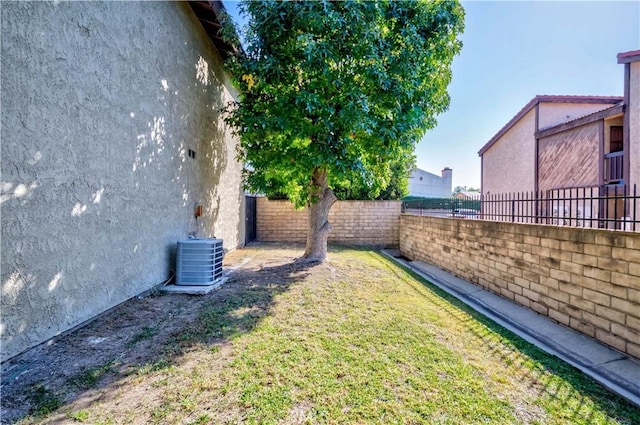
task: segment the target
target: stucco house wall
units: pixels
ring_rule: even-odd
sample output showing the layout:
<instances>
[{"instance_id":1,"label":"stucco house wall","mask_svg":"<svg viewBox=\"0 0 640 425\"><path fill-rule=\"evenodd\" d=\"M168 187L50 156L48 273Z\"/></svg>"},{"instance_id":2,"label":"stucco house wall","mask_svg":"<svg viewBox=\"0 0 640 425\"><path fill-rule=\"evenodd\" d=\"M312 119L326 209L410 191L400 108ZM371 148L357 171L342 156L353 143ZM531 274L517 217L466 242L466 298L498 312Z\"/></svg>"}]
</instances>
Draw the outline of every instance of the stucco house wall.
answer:
<instances>
[{"instance_id":1,"label":"stucco house wall","mask_svg":"<svg viewBox=\"0 0 640 425\"><path fill-rule=\"evenodd\" d=\"M610 107L610 104L596 103L555 103L541 102L539 105L538 129L543 129L557 125Z\"/></svg>"},{"instance_id":2,"label":"stucco house wall","mask_svg":"<svg viewBox=\"0 0 640 425\"><path fill-rule=\"evenodd\" d=\"M640 194L640 60L629 64L630 65L629 86L629 102L627 112L629 115L629 183L637 185L637 193ZM640 217L640 205L636 205L635 217Z\"/></svg>"},{"instance_id":3,"label":"stucco house wall","mask_svg":"<svg viewBox=\"0 0 640 425\"><path fill-rule=\"evenodd\" d=\"M240 183L241 165L234 160L236 141L221 120L217 109L235 95L221 67L221 57L187 3L151 2L6 2L1 7L2 64L1 161L2 170L1 275L1 357L2 361L81 323L119 303L166 280L174 266L175 242L196 231L198 236L223 238L225 249L234 249L244 241L243 196ZM194 205L202 204L204 216L195 221Z\"/></svg>"},{"instance_id":4,"label":"stucco house wall","mask_svg":"<svg viewBox=\"0 0 640 425\"><path fill-rule=\"evenodd\" d=\"M420 169L415 169L411 174L408 180L408 190L410 196L431 197L448 197L452 195L452 171L449 167L442 170L441 176L436 175Z\"/></svg>"},{"instance_id":5,"label":"stucco house wall","mask_svg":"<svg viewBox=\"0 0 640 425\"><path fill-rule=\"evenodd\" d=\"M487 150L482 156L482 193L487 194L492 194L514 192L531 191L535 190L535 108L529 111Z\"/></svg>"},{"instance_id":6,"label":"stucco house wall","mask_svg":"<svg viewBox=\"0 0 640 425\"><path fill-rule=\"evenodd\" d=\"M638 190L640 194L640 61L630 63L630 97L627 112L629 115L630 155L630 174L629 183L638 185Z\"/></svg>"}]
</instances>

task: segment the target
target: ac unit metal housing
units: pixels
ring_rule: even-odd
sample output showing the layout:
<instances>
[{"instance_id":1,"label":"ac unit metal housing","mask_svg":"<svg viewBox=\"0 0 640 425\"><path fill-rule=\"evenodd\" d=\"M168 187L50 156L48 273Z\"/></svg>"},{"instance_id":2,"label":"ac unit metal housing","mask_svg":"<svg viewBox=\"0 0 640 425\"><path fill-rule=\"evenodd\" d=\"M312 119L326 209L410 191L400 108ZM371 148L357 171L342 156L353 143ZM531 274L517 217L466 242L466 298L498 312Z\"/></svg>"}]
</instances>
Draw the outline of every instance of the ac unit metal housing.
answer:
<instances>
[{"instance_id":1,"label":"ac unit metal housing","mask_svg":"<svg viewBox=\"0 0 640 425\"><path fill-rule=\"evenodd\" d=\"M176 270L176 285L191 286L204 286L214 284L222 275L222 263L224 255L222 239L200 238L180 240L177 243Z\"/></svg>"}]
</instances>

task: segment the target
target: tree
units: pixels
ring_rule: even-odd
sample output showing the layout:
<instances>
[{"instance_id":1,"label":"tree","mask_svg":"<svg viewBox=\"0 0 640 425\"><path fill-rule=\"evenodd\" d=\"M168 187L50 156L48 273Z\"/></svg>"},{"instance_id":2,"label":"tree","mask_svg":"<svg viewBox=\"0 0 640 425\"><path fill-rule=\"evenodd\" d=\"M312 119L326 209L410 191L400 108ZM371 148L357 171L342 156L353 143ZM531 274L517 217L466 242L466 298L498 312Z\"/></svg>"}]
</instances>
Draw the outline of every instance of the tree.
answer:
<instances>
[{"instance_id":1,"label":"tree","mask_svg":"<svg viewBox=\"0 0 640 425\"><path fill-rule=\"evenodd\" d=\"M411 172L415 167L415 156L407 151L405 155L399 155L395 158L390 158L389 163L390 176L388 182L382 186L370 186L359 184L358 180L350 180L346 179L340 182L336 182L333 188L334 193L339 200L398 200L408 195L408 179Z\"/></svg>"},{"instance_id":2,"label":"tree","mask_svg":"<svg viewBox=\"0 0 640 425\"><path fill-rule=\"evenodd\" d=\"M435 116L449 108L447 88L451 78L450 64L462 46L457 36L462 32L464 11L457 1L375 2L357 0L340 2L300 1L291 2L253 1L241 3L240 9L248 18L244 54L231 57L227 64L240 92L239 102L229 105L225 120L235 128L240 138L238 158L247 165L244 176L246 186L254 191L286 194L297 207L309 206L309 226L304 257L310 261L324 261L329 230L328 213L336 198L332 188L347 181L356 187L379 188L388 186L394 158L413 156L414 143L436 124Z\"/></svg>"}]
</instances>

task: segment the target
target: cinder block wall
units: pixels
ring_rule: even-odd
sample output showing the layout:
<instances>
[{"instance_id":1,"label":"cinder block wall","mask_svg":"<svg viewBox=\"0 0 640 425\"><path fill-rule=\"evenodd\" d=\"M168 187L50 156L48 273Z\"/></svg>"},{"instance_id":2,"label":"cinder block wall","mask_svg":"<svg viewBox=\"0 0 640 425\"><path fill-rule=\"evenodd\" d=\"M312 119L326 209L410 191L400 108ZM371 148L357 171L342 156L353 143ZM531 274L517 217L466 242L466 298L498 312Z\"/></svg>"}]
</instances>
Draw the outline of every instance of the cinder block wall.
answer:
<instances>
[{"instance_id":1,"label":"cinder block wall","mask_svg":"<svg viewBox=\"0 0 640 425\"><path fill-rule=\"evenodd\" d=\"M521 304L630 355L640 359L640 234L636 233L593 229L565 228L540 225L516 224L475 220L455 220L442 218L402 215L400 219L400 253L413 260L420 260L434 264L465 279Z\"/></svg>"},{"instance_id":2,"label":"cinder block wall","mask_svg":"<svg viewBox=\"0 0 640 425\"><path fill-rule=\"evenodd\" d=\"M333 206L329 215L329 220L332 226L332 230L329 236L329 242L359 245L398 246L398 242L401 201L338 201ZM273 201L261 196L257 201L257 240L264 241L301 242L306 240L308 225L308 209L296 210L289 201Z\"/></svg>"}]
</instances>

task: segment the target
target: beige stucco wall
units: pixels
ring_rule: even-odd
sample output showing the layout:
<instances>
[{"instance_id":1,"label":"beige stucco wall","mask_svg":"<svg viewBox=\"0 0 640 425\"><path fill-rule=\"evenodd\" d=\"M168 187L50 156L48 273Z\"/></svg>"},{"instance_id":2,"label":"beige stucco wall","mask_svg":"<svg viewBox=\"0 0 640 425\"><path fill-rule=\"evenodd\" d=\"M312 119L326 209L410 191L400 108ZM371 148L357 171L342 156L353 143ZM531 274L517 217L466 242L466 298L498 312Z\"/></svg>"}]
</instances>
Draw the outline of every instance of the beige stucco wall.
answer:
<instances>
[{"instance_id":1,"label":"beige stucco wall","mask_svg":"<svg viewBox=\"0 0 640 425\"><path fill-rule=\"evenodd\" d=\"M543 129L582 117L587 115L613 106L612 104L600 104L596 103L592 104L572 103L541 102L539 105L538 129Z\"/></svg>"},{"instance_id":2,"label":"beige stucco wall","mask_svg":"<svg viewBox=\"0 0 640 425\"><path fill-rule=\"evenodd\" d=\"M630 98L628 108L630 127L630 180L629 184L636 184L640 194L640 62L634 62L630 64Z\"/></svg>"},{"instance_id":3,"label":"beige stucco wall","mask_svg":"<svg viewBox=\"0 0 640 425\"><path fill-rule=\"evenodd\" d=\"M634 189L633 185L636 185L636 194L640 195L640 62L630 62L629 101L627 108L627 112L629 116L629 153L629 180L630 190L633 191ZM640 212L640 200L636 200L635 210Z\"/></svg>"},{"instance_id":4,"label":"beige stucco wall","mask_svg":"<svg viewBox=\"0 0 640 425\"><path fill-rule=\"evenodd\" d=\"M221 120L217 110L231 98L230 86L223 73L220 57L187 3L151 2L6 2L1 7L2 101L1 121L2 211L1 316L2 360L73 327L123 301L164 281L174 267L175 243L197 229L199 235L223 238L227 250L241 245L244 239L243 196L240 183L241 165L234 160L236 142ZM196 222L192 213L197 202L203 205L204 216ZM189 148L197 153L195 160L188 156Z\"/></svg>"},{"instance_id":5,"label":"beige stucco wall","mask_svg":"<svg viewBox=\"0 0 640 425\"><path fill-rule=\"evenodd\" d=\"M511 128L482 155L482 190L484 194L492 194L512 192L531 191L535 190L535 108L529 112Z\"/></svg>"}]
</instances>

